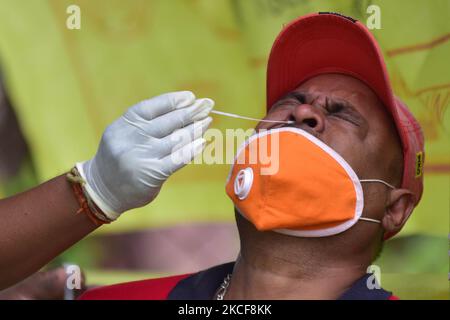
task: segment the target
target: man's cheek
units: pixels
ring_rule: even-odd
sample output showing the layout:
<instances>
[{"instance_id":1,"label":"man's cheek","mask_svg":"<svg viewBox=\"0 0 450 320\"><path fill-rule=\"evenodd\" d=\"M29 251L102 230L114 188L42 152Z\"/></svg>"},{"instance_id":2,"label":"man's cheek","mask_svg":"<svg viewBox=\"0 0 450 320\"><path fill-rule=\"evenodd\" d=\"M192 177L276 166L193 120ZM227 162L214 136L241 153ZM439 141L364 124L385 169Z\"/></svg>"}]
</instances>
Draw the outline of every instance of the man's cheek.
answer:
<instances>
[{"instance_id":1,"label":"man's cheek","mask_svg":"<svg viewBox=\"0 0 450 320\"><path fill-rule=\"evenodd\" d=\"M355 172L360 178L367 172L368 167L366 159L365 152L364 144L350 137L346 136L341 136L341 138L335 140L333 144L329 146L335 150L352 168Z\"/></svg>"}]
</instances>

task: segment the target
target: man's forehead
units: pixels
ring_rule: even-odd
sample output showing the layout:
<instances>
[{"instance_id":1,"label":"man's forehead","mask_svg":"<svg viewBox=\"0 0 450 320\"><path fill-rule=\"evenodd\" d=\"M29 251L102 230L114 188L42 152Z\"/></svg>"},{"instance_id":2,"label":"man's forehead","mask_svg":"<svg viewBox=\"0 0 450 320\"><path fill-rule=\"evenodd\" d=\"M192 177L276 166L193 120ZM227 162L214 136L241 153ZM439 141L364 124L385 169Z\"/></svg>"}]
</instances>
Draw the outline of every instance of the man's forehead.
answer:
<instances>
[{"instance_id":1,"label":"man's forehead","mask_svg":"<svg viewBox=\"0 0 450 320\"><path fill-rule=\"evenodd\" d=\"M344 95L348 97L364 97L373 99L377 99L375 94L370 87L360 80L351 76L340 74L322 74L309 79L298 86L295 90L305 90L313 92L317 91L317 92L334 94L337 95Z\"/></svg>"}]
</instances>

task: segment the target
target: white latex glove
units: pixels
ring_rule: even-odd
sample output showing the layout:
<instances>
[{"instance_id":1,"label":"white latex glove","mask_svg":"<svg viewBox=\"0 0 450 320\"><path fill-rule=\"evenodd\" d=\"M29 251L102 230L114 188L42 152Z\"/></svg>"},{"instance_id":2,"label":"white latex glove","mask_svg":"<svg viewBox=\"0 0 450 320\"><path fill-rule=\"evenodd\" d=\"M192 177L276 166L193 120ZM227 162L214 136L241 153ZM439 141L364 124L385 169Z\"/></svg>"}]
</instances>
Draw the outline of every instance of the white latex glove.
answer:
<instances>
[{"instance_id":1,"label":"white latex glove","mask_svg":"<svg viewBox=\"0 0 450 320\"><path fill-rule=\"evenodd\" d=\"M208 115L215 103L210 99L196 99L193 93L188 91L183 91L164 94L139 103L129 109L125 114L110 125L104 132L97 152L94 158L85 162L76 164L79 173L86 181L85 189L90 197L109 219L115 220L121 213L127 210L146 205L155 198L164 182L169 176L189 162L202 151L205 145L205 141L202 136L212 120Z\"/></svg>"}]
</instances>

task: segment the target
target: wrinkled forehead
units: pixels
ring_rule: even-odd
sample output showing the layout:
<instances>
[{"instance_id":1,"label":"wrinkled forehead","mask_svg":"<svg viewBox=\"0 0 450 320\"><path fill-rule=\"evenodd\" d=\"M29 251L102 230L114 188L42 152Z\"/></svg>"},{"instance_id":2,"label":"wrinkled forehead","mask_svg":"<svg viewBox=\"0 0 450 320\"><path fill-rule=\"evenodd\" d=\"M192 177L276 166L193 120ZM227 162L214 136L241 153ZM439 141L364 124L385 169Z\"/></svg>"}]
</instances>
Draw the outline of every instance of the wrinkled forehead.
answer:
<instances>
[{"instance_id":1,"label":"wrinkled forehead","mask_svg":"<svg viewBox=\"0 0 450 320\"><path fill-rule=\"evenodd\" d=\"M325 95L331 98L344 99L350 100L354 102L358 102L377 103L379 99L369 86L368 86L363 82L356 78L347 75L335 74L324 74L313 77L299 85L294 91L305 91L309 93L313 96L321 94Z\"/></svg>"}]
</instances>

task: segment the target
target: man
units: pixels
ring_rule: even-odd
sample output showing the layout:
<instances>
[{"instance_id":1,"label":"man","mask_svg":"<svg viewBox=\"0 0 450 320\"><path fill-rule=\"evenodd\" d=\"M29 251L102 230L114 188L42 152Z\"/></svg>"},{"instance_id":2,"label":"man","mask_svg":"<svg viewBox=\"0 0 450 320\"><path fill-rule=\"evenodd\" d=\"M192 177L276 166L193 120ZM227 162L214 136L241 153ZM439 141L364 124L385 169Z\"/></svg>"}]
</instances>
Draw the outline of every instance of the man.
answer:
<instances>
[{"instance_id":1,"label":"man","mask_svg":"<svg viewBox=\"0 0 450 320\"><path fill-rule=\"evenodd\" d=\"M283 157L280 166L291 162L291 173L283 177L288 183L275 185L268 182L272 195L256 185L263 180L253 168L249 176L250 183L244 193L245 170L233 169L227 185L227 192L235 204L236 218L240 236L241 250L236 262L218 266L195 274L121 284L92 290L85 293L81 299L396 299L391 293L381 289L370 290L368 284L367 268L380 252L383 242L400 231L422 196L423 138L420 127L408 109L393 95L381 52L369 31L360 23L350 18L332 13L318 13L299 18L285 27L274 43L268 63L267 84L267 120L289 121L289 124L261 122L256 129L268 129L272 132L298 132L302 137L299 141L312 150L318 150L318 160L334 157L329 164L336 166L336 161L350 173L352 186L356 191L356 215L344 223L340 219L319 221L316 225L302 225L309 220L315 221L322 218L321 204L316 199L326 200L329 208L339 208L342 189L329 190L325 184L319 184L319 191L307 193L317 187L317 181L325 181L331 172L328 167L318 168L309 180L292 179L305 170L301 165L295 166L295 162L311 156L304 149L288 150L290 157ZM274 194L283 196L283 192L287 193L285 211L289 211L288 220L312 210L317 212L294 224L272 222L264 215L269 205L277 206ZM299 197L318 206L295 206ZM257 191L264 199L263 205L255 205ZM311 197L286 188L301 188ZM286 212L272 210L271 214L282 217ZM339 231L328 232L337 226ZM321 222L326 227L318 228Z\"/></svg>"}]
</instances>

